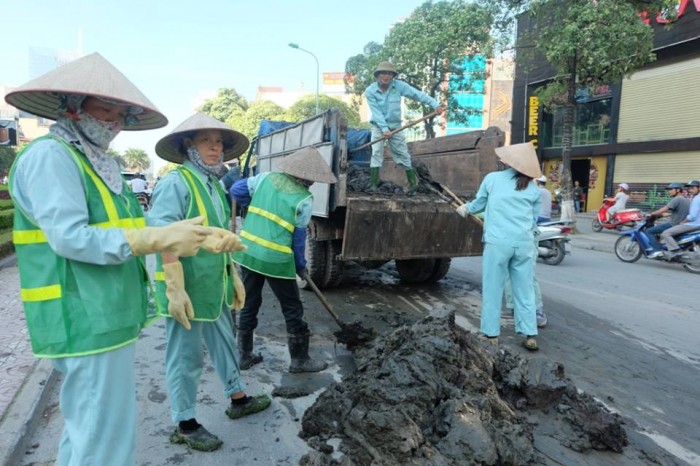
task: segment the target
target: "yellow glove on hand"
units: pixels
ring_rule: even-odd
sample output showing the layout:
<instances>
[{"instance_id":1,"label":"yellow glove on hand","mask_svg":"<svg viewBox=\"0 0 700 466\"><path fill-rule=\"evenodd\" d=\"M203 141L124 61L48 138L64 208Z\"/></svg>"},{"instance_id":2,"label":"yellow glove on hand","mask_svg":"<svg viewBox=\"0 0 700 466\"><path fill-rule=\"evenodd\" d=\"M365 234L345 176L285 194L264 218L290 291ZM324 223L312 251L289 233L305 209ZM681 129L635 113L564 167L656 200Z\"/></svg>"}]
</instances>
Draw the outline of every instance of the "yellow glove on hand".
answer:
<instances>
[{"instance_id":1,"label":"yellow glove on hand","mask_svg":"<svg viewBox=\"0 0 700 466\"><path fill-rule=\"evenodd\" d=\"M235 264L231 264L232 271L233 275L234 295L233 309L238 310L242 309L245 302L246 294L244 286L237 272Z\"/></svg>"},{"instance_id":2,"label":"yellow glove on hand","mask_svg":"<svg viewBox=\"0 0 700 466\"><path fill-rule=\"evenodd\" d=\"M226 252L226 253L245 250L247 248L241 241L239 237L230 231L220 228L210 227L212 234L206 238L202 245L204 249L211 253L217 254Z\"/></svg>"},{"instance_id":3,"label":"yellow glove on hand","mask_svg":"<svg viewBox=\"0 0 700 466\"><path fill-rule=\"evenodd\" d=\"M159 252L167 252L177 256L192 256L196 255L207 236L213 234L210 227L201 226L205 217L201 217L179 221L163 227L149 227L124 230L127 241L135 255L139 256Z\"/></svg>"},{"instance_id":4,"label":"yellow glove on hand","mask_svg":"<svg viewBox=\"0 0 700 466\"><path fill-rule=\"evenodd\" d=\"M189 319L194 318L194 310L190 299L184 287L184 274L182 264L178 261L170 263L164 263L163 268L166 286L166 295L168 299L168 310L171 316L181 324L185 329L190 330L191 326Z\"/></svg>"}]
</instances>

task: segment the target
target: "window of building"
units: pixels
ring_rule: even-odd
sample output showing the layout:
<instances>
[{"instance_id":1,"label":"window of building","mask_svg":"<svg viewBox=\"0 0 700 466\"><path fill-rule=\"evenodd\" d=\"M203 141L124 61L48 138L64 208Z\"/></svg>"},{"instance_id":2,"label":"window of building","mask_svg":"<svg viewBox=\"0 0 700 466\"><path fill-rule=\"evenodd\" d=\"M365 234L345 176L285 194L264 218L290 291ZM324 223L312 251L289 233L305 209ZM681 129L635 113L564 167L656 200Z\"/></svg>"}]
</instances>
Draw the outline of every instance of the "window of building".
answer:
<instances>
[{"instance_id":1,"label":"window of building","mask_svg":"<svg viewBox=\"0 0 700 466\"><path fill-rule=\"evenodd\" d=\"M606 144L610 142L610 128L612 99L608 98L583 102L577 104L574 117L573 146L580 146L600 144ZM562 147L564 108L560 107L553 112L544 112L542 118L542 135L540 143L540 147Z\"/></svg>"}]
</instances>

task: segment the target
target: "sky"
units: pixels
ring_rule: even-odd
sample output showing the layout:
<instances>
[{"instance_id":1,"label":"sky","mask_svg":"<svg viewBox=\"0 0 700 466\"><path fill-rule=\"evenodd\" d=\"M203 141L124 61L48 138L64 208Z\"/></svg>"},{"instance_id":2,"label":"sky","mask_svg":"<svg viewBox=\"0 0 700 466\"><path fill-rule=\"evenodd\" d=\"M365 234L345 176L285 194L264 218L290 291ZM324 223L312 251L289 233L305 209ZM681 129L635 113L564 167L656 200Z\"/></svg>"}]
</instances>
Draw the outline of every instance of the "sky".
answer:
<instances>
[{"instance_id":1,"label":"sky","mask_svg":"<svg viewBox=\"0 0 700 466\"><path fill-rule=\"evenodd\" d=\"M156 168L164 164L154 153L155 143L191 115L204 99L215 96L218 88L233 88L250 101L255 97L258 86L277 86L293 92L302 87L312 94L316 89L316 63L310 54L289 47L287 43L293 42L313 53L318 58L320 73L344 71L346 59L363 52L363 46L372 41L382 43L392 24L410 15L424 0L379 1L373 0L354 0L350 2L310 0L202 0L185 2L181 0L0 0L0 31L4 45L0 49L0 85L17 86L29 81L28 50L30 46L67 50L81 49L83 54L98 52L125 74L171 122L163 129L121 133L111 146L121 152L130 147L141 148L149 154Z\"/></svg>"}]
</instances>

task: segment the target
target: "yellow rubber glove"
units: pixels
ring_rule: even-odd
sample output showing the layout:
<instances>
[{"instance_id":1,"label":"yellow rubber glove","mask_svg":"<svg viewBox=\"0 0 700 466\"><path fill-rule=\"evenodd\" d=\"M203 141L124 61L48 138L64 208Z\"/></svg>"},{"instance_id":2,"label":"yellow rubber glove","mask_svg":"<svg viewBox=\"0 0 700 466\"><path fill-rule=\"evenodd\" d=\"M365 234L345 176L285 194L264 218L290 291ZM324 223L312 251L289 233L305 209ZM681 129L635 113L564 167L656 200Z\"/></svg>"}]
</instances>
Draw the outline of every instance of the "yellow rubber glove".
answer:
<instances>
[{"instance_id":1,"label":"yellow rubber glove","mask_svg":"<svg viewBox=\"0 0 700 466\"><path fill-rule=\"evenodd\" d=\"M190 330L191 326L189 319L194 318L194 310L190 299L184 287L184 273L182 265L179 261L168 263L164 263L163 268L166 286L166 295L168 299L168 310L171 316L181 324L185 329Z\"/></svg>"},{"instance_id":2,"label":"yellow rubber glove","mask_svg":"<svg viewBox=\"0 0 700 466\"><path fill-rule=\"evenodd\" d=\"M178 256L195 256L206 238L212 234L212 228L202 226L204 217L200 217L179 221L163 227L149 227L124 230L127 241L135 255L139 256L159 252L166 252Z\"/></svg>"},{"instance_id":3,"label":"yellow rubber glove","mask_svg":"<svg viewBox=\"0 0 700 466\"><path fill-rule=\"evenodd\" d=\"M206 238L202 245L204 249L211 253L217 254L226 252L226 253L246 250L247 248L241 241L239 237L230 231L220 228L210 227L212 234Z\"/></svg>"},{"instance_id":4,"label":"yellow rubber glove","mask_svg":"<svg viewBox=\"0 0 700 466\"><path fill-rule=\"evenodd\" d=\"M232 264L233 277L234 293L234 298L233 309L238 310L242 309L245 302L246 294L244 286L237 272L235 264Z\"/></svg>"}]
</instances>

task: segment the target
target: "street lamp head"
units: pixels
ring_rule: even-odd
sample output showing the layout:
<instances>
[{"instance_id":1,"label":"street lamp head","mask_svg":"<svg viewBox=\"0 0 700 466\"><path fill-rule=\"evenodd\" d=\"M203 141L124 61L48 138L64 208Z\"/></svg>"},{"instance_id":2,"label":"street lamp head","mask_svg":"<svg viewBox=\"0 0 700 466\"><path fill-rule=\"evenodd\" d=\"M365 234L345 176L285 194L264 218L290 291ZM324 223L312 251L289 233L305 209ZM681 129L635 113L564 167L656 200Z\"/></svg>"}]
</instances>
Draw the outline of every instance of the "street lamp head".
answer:
<instances>
[{"instance_id":1,"label":"street lamp head","mask_svg":"<svg viewBox=\"0 0 700 466\"><path fill-rule=\"evenodd\" d=\"M290 42L288 45L289 47L297 49L299 48L299 45L296 43Z\"/></svg>"}]
</instances>

